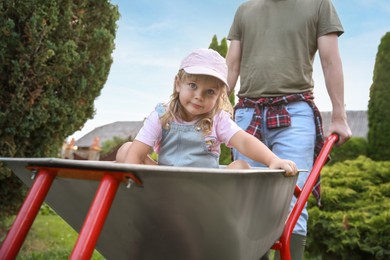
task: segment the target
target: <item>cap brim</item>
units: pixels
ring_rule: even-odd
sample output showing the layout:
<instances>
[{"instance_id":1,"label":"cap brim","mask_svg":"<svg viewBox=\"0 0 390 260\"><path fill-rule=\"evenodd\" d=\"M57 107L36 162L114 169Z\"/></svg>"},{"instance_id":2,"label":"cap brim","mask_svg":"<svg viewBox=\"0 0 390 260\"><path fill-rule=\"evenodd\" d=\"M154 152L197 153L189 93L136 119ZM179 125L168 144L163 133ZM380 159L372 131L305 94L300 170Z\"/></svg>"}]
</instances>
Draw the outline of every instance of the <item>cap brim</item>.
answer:
<instances>
[{"instance_id":1,"label":"cap brim","mask_svg":"<svg viewBox=\"0 0 390 260\"><path fill-rule=\"evenodd\" d=\"M207 75L215 77L222 81L226 86L229 91L230 89L225 76L221 74L214 70L200 66L191 66L193 67L189 67L183 68L186 73L198 75Z\"/></svg>"}]
</instances>

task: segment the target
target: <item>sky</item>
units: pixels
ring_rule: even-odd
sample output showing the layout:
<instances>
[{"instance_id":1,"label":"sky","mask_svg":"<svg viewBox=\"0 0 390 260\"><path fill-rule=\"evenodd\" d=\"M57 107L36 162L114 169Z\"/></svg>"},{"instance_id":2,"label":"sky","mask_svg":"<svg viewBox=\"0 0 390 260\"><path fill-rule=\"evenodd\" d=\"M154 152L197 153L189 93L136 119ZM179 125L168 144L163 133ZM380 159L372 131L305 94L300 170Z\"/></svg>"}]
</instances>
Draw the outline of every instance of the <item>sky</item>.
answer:
<instances>
[{"instance_id":1,"label":"sky","mask_svg":"<svg viewBox=\"0 0 390 260\"><path fill-rule=\"evenodd\" d=\"M119 121L141 121L151 113L157 103L168 101L173 89L173 79L178 70L181 60L194 49L208 47L214 35L220 40L227 36L237 7L245 1L231 0L129 0L111 0L113 4L118 6L121 17L117 23L117 30L113 55L113 61L108 78L99 96L95 101L95 117L87 121L82 129L69 136L77 140L97 127ZM347 110L367 110L369 95L376 55L381 38L390 30L390 0L333 0L345 32L339 39L339 48L343 64L345 87L345 106ZM315 84L314 92L316 104L321 111L331 111L332 107L325 86L318 55L315 59L313 77Z\"/></svg>"}]
</instances>

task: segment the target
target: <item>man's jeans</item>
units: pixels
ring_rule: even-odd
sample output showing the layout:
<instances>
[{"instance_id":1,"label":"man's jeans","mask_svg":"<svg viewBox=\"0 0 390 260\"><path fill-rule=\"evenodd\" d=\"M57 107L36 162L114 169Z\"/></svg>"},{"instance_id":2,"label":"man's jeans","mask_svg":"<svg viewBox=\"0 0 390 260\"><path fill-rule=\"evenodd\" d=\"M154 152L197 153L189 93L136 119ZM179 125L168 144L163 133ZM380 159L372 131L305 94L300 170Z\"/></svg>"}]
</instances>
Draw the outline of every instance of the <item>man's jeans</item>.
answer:
<instances>
[{"instance_id":1,"label":"man's jeans","mask_svg":"<svg viewBox=\"0 0 390 260\"><path fill-rule=\"evenodd\" d=\"M265 106L262 118L262 132L263 142L279 157L283 159L288 159L294 161L299 169L305 169L309 171L300 173L297 183L300 188L302 188L313 165L314 149L315 144L316 132L313 111L311 107L304 101L300 101L287 104L286 108L290 115L291 119L291 126L277 129L268 129L266 125L266 119L265 117L267 110ZM235 121L243 130L247 129L251 121L254 112L254 108L244 108L242 109L237 109L235 113ZM307 232L307 226L308 214L305 206L294 229L293 233L306 236ZM249 162L252 167L263 167L265 166L240 154L237 150L233 149L233 155L235 160L241 159ZM290 211L296 200L295 196L290 206Z\"/></svg>"}]
</instances>

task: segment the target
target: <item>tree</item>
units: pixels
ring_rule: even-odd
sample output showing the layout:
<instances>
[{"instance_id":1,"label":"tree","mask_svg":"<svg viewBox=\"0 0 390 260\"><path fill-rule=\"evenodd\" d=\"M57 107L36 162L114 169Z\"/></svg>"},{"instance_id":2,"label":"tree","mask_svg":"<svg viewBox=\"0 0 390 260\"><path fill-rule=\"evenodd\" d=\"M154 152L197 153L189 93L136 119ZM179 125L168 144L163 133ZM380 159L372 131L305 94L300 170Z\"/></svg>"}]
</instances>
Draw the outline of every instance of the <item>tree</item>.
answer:
<instances>
[{"instance_id":1,"label":"tree","mask_svg":"<svg viewBox=\"0 0 390 260\"><path fill-rule=\"evenodd\" d=\"M112 54L119 15L118 9L107 0L98 0L94 1L84 0L75 1L67 0L23 0L16 3L12 0L3 0L0 7L0 157L55 157L65 138L82 127L86 121L94 116L94 103L107 79L112 60ZM0 214L12 214L22 186L4 166L0 168Z\"/></svg>"},{"instance_id":2,"label":"tree","mask_svg":"<svg viewBox=\"0 0 390 260\"><path fill-rule=\"evenodd\" d=\"M218 52L221 56L226 57L226 56L228 48L226 37L222 39L220 45L219 43L216 35L214 35L212 39L212 41L209 46L209 49L212 49ZM231 158L231 150L224 145L221 145L221 153L219 163L222 165L227 165L232 161ZM230 103L234 106L235 104L235 98L234 93L233 91L229 97Z\"/></svg>"},{"instance_id":3,"label":"tree","mask_svg":"<svg viewBox=\"0 0 390 260\"><path fill-rule=\"evenodd\" d=\"M212 39L212 41L209 46L209 48L214 50L218 52L221 56L226 57L227 52L228 48L226 37L222 39L220 45L219 43L216 35L214 35Z\"/></svg>"},{"instance_id":4,"label":"tree","mask_svg":"<svg viewBox=\"0 0 390 260\"><path fill-rule=\"evenodd\" d=\"M373 82L370 89L370 98L368 106L368 120L369 124L368 141L368 153L369 157L375 160L390 160L390 90L389 92L390 86L390 32L387 32L381 40L381 42L379 46L374 69Z\"/></svg>"}]
</instances>

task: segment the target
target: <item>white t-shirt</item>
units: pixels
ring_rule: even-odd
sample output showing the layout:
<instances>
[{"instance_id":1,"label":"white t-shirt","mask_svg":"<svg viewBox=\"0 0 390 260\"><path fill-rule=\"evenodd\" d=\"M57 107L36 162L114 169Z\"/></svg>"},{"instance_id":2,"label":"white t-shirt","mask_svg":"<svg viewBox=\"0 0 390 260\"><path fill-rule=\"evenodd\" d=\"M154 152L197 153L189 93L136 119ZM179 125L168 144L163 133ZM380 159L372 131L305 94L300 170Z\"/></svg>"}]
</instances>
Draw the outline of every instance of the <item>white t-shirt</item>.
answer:
<instances>
[{"instance_id":1,"label":"white t-shirt","mask_svg":"<svg viewBox=\"0 0 390 260\"><path fill-rule=\"evenodd\" d=\"M230 117L230 114L224 111L220 111L214 116L213 121L213 126L210 134L205 136L205 142L209 149L209 151L218 155L220 154L220 144L224 143L229 147L229 142L232 136L239 131L242 130ZM141 142L154 148L154 152L158 153L162 136L162 125L158 115L157 111L153 111L146 119L143 126L139 132L135 139ZM178 124L192 125L197 122L174 121Z\"/></svg>"}]
</instances>

